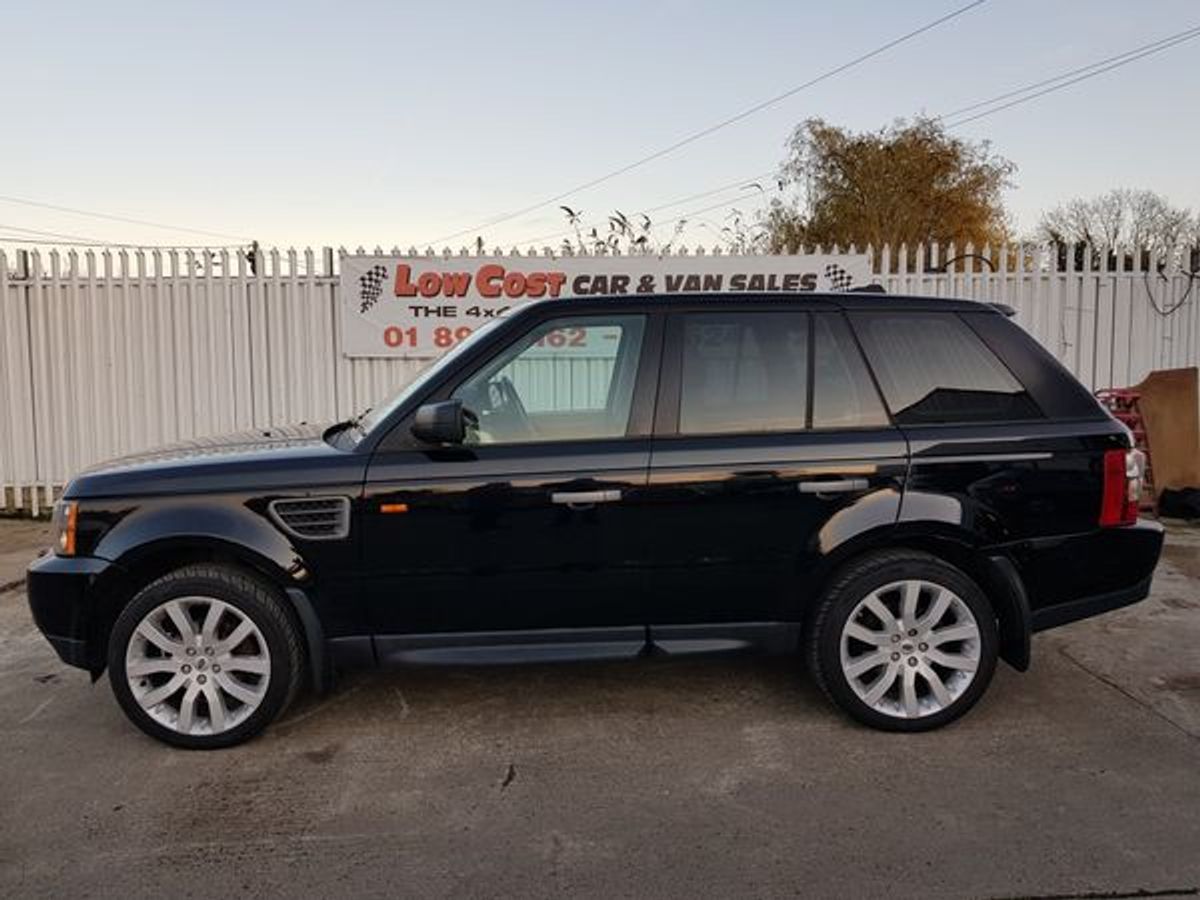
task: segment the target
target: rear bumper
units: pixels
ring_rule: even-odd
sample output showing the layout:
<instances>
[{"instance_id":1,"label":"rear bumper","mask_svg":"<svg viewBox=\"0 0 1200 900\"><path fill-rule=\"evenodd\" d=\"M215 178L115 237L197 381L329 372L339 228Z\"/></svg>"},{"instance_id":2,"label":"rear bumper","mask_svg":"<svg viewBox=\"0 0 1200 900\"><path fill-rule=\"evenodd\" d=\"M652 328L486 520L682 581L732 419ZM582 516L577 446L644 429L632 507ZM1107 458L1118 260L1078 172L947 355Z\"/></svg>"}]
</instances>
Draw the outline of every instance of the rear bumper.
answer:
<instances>
[{"instance_id":1,"label":"rear bumper","mask_svg":"<svg viewBox=\"0 0 1200 900\"><path fill-rule=\"evenodd\" d=\"M64 663L81 668L92 668L88 636L91 623L92 587L97 579L111 568L112 564L104 560L88 557L67 558L47 555L32 563L27 572L27 596L35 624L54 648Z\"/></svg>"},{"instance_id":2,"label":"rear bumper","mask_svg":"<svg viewBox=\"0 0 1200 900\"><path fill-rule=\"evenodd\" d=\"M1133 586L1106 593L1079 598L1075 600L1042 608L1032 612L1031 619L1032 630L1036 632L1056 627L1097 615L1138 602L1148 596L1153 576L1147 576L1144 580Z\"/></svg>"},{"instance_id":3,"label":"rear bumper","mask_svg":"<svg viewBox=\"0 0 1200 900\"><path fill-rule=\"evenodd\" d=\"M1045 630L1135 603L1147 597L1163 544L1164 530L1158 522L1140 520L1132 526L1100 529L1089 533L1029 542L1013 549L1012 555L1020 571L1029 596L1032 631Z\"/></svg>"}]
</instances>

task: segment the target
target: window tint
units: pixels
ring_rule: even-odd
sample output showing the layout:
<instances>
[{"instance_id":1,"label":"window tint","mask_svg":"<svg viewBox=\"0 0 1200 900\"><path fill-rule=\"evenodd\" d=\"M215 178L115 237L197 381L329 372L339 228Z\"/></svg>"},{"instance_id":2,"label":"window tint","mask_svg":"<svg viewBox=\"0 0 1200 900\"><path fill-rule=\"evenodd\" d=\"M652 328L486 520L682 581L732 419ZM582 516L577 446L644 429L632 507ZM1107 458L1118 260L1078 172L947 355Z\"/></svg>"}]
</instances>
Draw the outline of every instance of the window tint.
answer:
<instances>
[{"instance_id":1,"label":"window tint","mask_svg":"<svg viewBox=\"0 0 1200 900\"><path fill-rule=\"evenodd\" d=\"M1021 327L1005 316L989 312L962 314L962 319L989 347L1024 386L1039 409L1048 418L1078 418L1093 419L1106 416L1096 399L1052 354Z\"/></svg>"},{"instance_id":2,"label":"window tint","mask_svg":"<svg viewBox=\"0 0 1200 900\"><path fill-rule=\"evenodd\" d=\"M550 320L503 349L452 393L480 420L477 427L470 429L466 443L514 443L618 437L626 434L645 324L644 316L579 317Z\"/></svg>"},{"instance_id":3,"label":"window tint","mask_svg":"<svg viewBox=\"0 0 1200 900\"><path fill-rule=\"evenodd\" d=\"M679 431L685 434L803 430L806 423L808 328L807 313L708 313L684 315Z\"/></svg>"},{"instance_id":4,"label":"window tint","mask_svg":"<svg viewBox=\"0 0 1200 900\"><path fill-rule=\"evenodd\" d=\"M954 313L887 312L852 314L852 320L892 413L899 424L995 421L1038 418L1041 414L1022 386L978 337Z\"/></svg>"},{"instance_id":5,"label":"window tint","mask_svg":"<svg viewBox=\"0 0 1200 900\"><path fill-rule=\"evenodd\" d=\"M819 313L814 316L814 383L812 427L817 428L845 428L883 426L888 424L887 414L848 326L840 314Z\"/></svg>"}]
</instances>

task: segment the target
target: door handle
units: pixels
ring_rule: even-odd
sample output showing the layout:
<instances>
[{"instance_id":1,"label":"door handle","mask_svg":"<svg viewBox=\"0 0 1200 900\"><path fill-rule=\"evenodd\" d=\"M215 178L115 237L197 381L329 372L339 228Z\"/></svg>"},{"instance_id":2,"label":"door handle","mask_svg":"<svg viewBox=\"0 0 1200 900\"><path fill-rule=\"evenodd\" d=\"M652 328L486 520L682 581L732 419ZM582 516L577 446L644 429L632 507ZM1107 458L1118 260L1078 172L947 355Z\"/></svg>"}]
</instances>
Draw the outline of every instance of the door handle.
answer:
<instances>
[{"instance_id":1,"label":"door handle","mask_svg":"<svg viewBox=\"0 0 1200 900\"><path fill-rule=\"evenodd\" d=\"M622 495L620 490L611 490L604 490L555 492L551 492L551 501L555 504L565 505L572 509L588 507L603 503L619 502Z\"/></svg>"},{"instance_id":2,"label":"door handle","mask_svg":"<svg viewBox=\"0 0 1200 900\"><path fill-rule=\"evenodd\" d=\"M869 486L866 478L851 478L836 480L820 480L802 481L798 483L798 490L805 494L826 494L859 492L867 490Z\"/></svg>"}]
</instances>

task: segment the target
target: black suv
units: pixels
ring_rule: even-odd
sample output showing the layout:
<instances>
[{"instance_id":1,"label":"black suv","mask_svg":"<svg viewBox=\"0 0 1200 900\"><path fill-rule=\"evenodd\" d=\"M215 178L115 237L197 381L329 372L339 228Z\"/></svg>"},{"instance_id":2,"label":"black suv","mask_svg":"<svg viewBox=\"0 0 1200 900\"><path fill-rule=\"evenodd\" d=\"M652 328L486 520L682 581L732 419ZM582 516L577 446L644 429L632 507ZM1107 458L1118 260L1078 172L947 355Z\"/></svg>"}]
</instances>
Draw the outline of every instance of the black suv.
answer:
<instances>
[{"instance_id":1,"label":"black suv","mask_svg":"<svg viewBox=\"0 0 1200 900\"><path fill-rule=\"evenodd\" d=\"M188 747L225 747L251 737L279 715L305 682L326 691L337 668L402 663L468 664L764 650L803 654L815 679L838 706L867 725L904 732L934 728L962 715L984 693L999 657L1022 671L1030 664L1030 634L1145 598L1162 544L1162 528L1137 516L1143 464L1126 431L1053 358L994 306L967 301L858 295L629 297L532 303L478 330L383 405L352 420L321 428L302 426L190 443L134 456L89 470L71 481L57 509L57 547L30 567L27 591L35 620L65 662L108 676L117 699L136 726L164 741Z\"/></svg>"}]
</instances>

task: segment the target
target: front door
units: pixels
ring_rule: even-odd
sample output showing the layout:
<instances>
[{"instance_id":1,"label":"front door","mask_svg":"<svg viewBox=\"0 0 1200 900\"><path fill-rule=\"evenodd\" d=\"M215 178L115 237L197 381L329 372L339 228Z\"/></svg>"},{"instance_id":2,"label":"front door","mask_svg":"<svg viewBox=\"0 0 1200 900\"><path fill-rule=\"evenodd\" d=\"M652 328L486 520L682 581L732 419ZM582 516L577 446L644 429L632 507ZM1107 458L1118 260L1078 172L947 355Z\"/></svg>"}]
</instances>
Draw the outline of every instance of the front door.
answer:
<instances>
[{"instance_id":1,"label":"front door","mask_svg":"<svg viewBox=\"0 0 1200 900\"><path fill-rule=\"evenodd\" d=\"M640 605L647 590L644 502L649 460L651 418L661 331L657 318L642 314L595 314L545 318L438 396L460 399L478 421L461 447L417 447L377 453L369 468L364 501L364 553L368 604L381 655L412 658L412 648L490 641L489 635L509 642L554 640L547 630L582 629L562 636L564 642L620 643L633 654L643 646L644 622Z\"/></svg>"}]
</instances>

